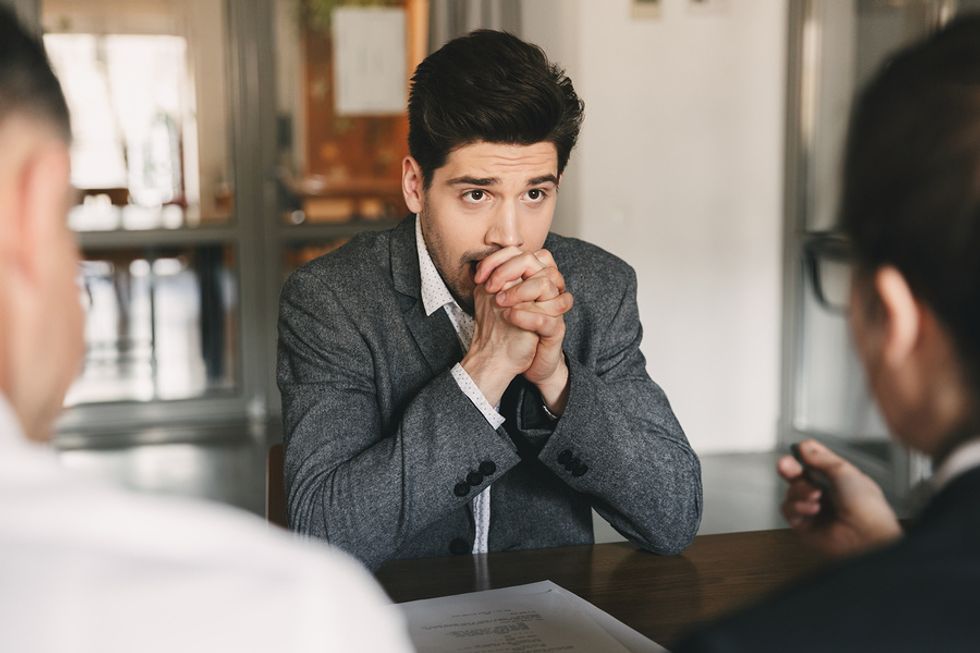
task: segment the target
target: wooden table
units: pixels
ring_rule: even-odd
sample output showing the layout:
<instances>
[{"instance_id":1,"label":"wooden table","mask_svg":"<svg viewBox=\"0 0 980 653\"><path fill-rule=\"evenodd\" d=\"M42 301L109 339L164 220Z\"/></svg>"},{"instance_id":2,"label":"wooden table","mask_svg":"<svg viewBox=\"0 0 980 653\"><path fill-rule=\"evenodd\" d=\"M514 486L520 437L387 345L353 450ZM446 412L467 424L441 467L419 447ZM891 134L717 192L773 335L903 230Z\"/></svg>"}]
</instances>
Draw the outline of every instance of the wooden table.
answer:
<instances>
[{"instance_id":1,"label":"wooden table","mask_svg":"<svg viewBox=\"0 0 980 653\"><path fill-rule=\"evenodd\" d=\"M376 575L395 603L550 580L584 598L659 643L669 647L684 631L703 621L743 605L820 566L820 558L802 546L789 529L699 536L682 556L663 557L641 551L626 543L604 544L444 558L390 561Z\"/></svg>"}]
</instances>

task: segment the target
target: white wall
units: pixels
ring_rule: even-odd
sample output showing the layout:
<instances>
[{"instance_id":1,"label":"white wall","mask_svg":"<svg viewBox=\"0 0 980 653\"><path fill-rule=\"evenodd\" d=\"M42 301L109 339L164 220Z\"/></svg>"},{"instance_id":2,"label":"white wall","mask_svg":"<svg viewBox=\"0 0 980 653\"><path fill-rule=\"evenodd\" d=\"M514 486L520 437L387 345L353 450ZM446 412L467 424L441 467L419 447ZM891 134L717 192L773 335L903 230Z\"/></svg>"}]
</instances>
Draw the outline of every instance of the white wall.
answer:
<instances>
[{"instance_id":1,"label":"white wall","mask_svg":"<svg viewBox=\"0 0 980 653\"><path fill-rule=\"evenodd\" d=\"M522 17L524 37L542 46L553 59L565 65L586 105L586 120L580 142L562 184L555 230L587 239L619 255L636 268L649 372L665 389L693 445L700 453L773 449L778 415L784 106L787 27L786 4L783 0L720 0L718 10L706 12L691 8L691 0L664 0L660 19L632 19L629 0L526 0Z\"/></svg>"}]
</instances>

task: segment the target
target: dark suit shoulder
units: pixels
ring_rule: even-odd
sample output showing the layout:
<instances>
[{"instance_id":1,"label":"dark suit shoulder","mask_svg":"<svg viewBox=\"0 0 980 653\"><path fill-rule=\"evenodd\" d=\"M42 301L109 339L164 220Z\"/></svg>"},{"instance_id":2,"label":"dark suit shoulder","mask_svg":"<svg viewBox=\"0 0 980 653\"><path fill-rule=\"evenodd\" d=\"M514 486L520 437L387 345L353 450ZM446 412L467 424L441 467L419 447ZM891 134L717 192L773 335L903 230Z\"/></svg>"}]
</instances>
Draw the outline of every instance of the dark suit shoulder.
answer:
<instances>
[{"instance_id":1,"label":"dark suit shoulder","mask_svg":"<svg viewBox=\"0 0 980 653\"><path fill-rule=\"evenodd\" d=\"M314 284L322 290L331 291L342 297L369 297L382 287L391 285L390 261L389 252L390 231L369 231L360 233L342 246L307 263L291 273L285 284L285 290L294 290Z\"/></svg>"},{"instance_id":2,"label":"dark suit shoulder","mask_svg":"<svg viewBox=\"0 0 980 653\"><path fill-rule=\"evenodd\" d=\"M599 291L608 296L619 298L630 284L635 285L636 274L633 268L619 257L595 245L576 238L561 236L551 233L545 241L545 248L551 252L568 283L573 285L579 292Z\"/></svg>"},{"instance_id":3,"label":"dark suit shoulder","mask_svg":"<svg viewBox=\"0 0 980 653\"><path fill-rule=\"evenodd\" d=\"M368 231L359 233L342 246L307 263L297 270L316 276L325 284L331 287L336 287L364 275L373 275L384 274L388 263L388 243L390 236L390 231Z\"/></svg>"}]
</instances>

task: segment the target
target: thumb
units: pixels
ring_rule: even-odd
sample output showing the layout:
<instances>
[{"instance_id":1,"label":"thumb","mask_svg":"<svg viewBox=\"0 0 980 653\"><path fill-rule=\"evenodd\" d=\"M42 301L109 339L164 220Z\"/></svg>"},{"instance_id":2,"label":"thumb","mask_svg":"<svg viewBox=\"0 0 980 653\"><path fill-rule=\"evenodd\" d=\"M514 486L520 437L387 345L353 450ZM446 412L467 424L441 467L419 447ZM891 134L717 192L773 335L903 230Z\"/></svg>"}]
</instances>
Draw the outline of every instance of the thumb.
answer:
<instances>
[{"instance_id":1,"label":"thumb","mask_svg":"<svg viewBox=\"0 0 980 653\"><path fill-rule=\"evenodd\" d=\"M844 459L819 442L811 439L803 441L800 446L802 457L806 464L821 472L835 483L844 477L853 474L856 468Z\"/></svg>"}]
</instances>

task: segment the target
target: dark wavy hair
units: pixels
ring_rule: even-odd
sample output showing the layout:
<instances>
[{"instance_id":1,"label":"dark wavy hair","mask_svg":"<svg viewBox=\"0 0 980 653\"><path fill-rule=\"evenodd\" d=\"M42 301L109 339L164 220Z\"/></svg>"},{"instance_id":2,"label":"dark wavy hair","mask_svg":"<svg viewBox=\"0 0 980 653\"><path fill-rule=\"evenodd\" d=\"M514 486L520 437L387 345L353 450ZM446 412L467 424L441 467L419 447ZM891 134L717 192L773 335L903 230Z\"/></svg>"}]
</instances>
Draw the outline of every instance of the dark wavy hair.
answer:
<instances>
[{"instance_id":1,"label":"dark wavy hair","mask_svg":"<svg viewBox=\"0 0 980 653\"><path fill-rule=\"evenodd\" d=\"M39 40L27 32L10 9L0 4L0 124L16 113L39 118L51 125L68 142L71 137L69 113L61 87L51 68L43 47Z\"/></svg>"},{"instance_id":2,"label":"dark wavy hair","mask_svg":"<svg viewBox=\"0 0 980 653\"><path fill-rule=\"evenodd\" d=\"M583 117L584 106L562 68L549 62L542 49L505 32L479 30L451 41L425 59L417 68L413 76L408 108L409 120L409 150L422 169L426 188L430 185L434 171L444 164L449 153L457 147L478 141L526 145L542 142L552 142L558 151L558 174L564 170L577 139Z\"/></svg>"},{"instance_id":3,"label":"dark wavy hair","mask_svg":"<svg viewBox=\"0 0 980 653\"><path fill-rule=\"evenodd\" d=\"M896 267L907 280L914 294L931 308L950 333L976 397L980 400L980 14L959 19L944 29L898 54L886 63L858 98L849 130L840 218L843 229L852 240L859 271L867 273L887 264Z\"/></svg>"}]
</instances>

